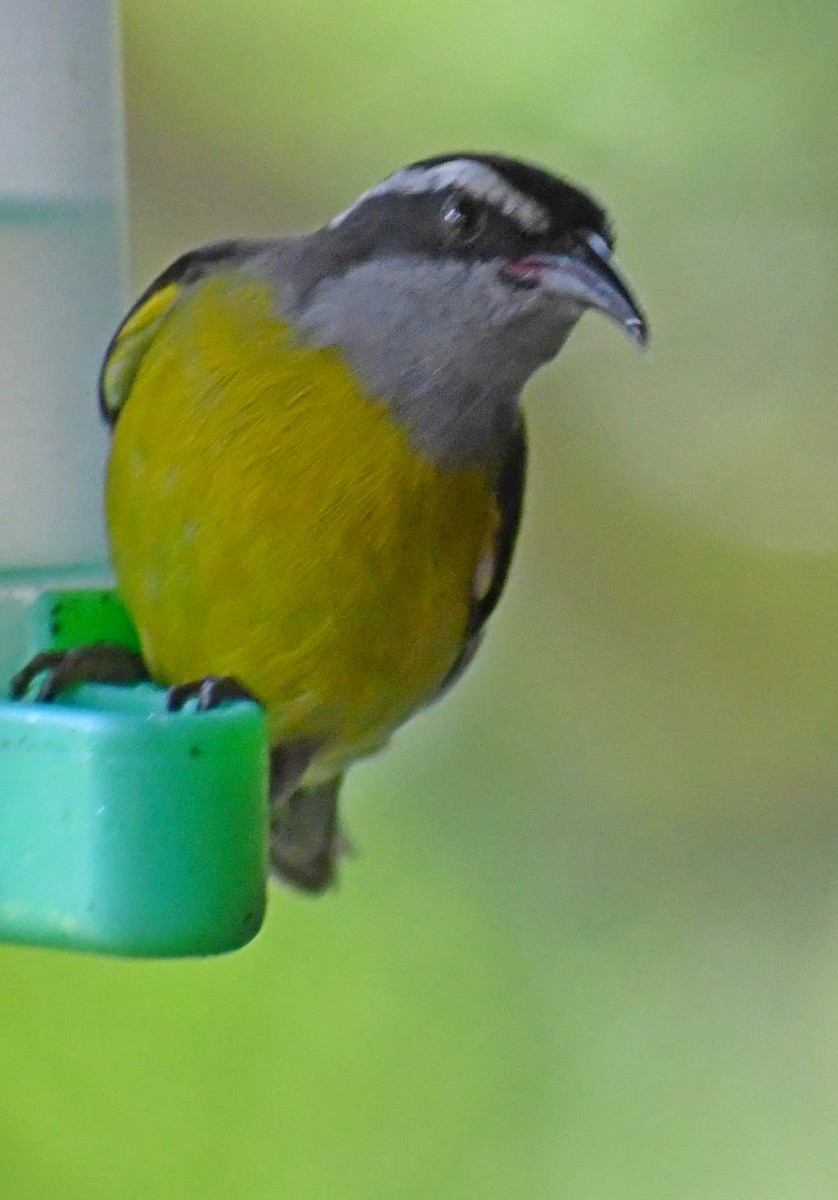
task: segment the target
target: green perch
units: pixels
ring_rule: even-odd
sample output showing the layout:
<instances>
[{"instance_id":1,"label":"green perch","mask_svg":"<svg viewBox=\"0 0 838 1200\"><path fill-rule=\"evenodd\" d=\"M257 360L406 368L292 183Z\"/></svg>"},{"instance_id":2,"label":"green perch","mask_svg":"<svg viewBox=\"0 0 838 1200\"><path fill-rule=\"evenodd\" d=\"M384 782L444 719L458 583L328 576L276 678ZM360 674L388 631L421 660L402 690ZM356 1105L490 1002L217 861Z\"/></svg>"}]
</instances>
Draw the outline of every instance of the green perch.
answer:
<instances>
[{"instance_id":1,"label":"green perch","mask_svg":"<svg viewBox=\"0 0 838 1200\"><path fill-rule=\"evenodd\" d=\"M263 713L255 703L235 702L207 712L166 712L164 691L147 683L128 687L82 685L48 705L28 701L0 703L0 940L125 956L162 957L218 954L245 945L261 928L266 904L268 758ZM26 605L32 652L113 640L136 649L137 637L130 620L114 591L80 590L42 592Z\"/></svg>"}]
</instances>

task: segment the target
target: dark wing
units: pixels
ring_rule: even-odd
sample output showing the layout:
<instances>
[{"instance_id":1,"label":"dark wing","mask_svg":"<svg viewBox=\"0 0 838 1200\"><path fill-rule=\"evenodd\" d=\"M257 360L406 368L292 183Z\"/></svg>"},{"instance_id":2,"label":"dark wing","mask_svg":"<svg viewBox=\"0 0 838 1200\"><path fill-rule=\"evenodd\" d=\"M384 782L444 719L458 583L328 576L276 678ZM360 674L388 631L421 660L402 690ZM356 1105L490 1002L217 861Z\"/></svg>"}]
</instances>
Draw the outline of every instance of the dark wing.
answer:
<instances>
[{"instance_id":1,"label":"dark wing","mask_svg":"<svg viewBox=\"0 0 838 1200\"><path fill-rule=\"evenodd\" d=\"M135 303L116 331L106 351L99 379L99 402L101 412L108 424L114 425L129 394L141 362L155 336L188 288L216 270L236 265L265 246L263 242L237 240L208 245L182 255L154 280Z\"/></svg>"},{"instance_id":2,"label":"dark wing","mask_svg":"<svg viewBox=\"0 0 838 1200\"><path fill-rule=\"evenodd\" d=\"M499 601L509 572L521 518L527 466L527 448L526 431L523 416L519 416L519 422L512 436L495 490L498 520L491 549L490 578L487 586L478 590L472 601L463 645L454 664L446 676L436 695L440 695L458 679L472 660L480 644L485 623Z\"/></svg>"}]
</instances>

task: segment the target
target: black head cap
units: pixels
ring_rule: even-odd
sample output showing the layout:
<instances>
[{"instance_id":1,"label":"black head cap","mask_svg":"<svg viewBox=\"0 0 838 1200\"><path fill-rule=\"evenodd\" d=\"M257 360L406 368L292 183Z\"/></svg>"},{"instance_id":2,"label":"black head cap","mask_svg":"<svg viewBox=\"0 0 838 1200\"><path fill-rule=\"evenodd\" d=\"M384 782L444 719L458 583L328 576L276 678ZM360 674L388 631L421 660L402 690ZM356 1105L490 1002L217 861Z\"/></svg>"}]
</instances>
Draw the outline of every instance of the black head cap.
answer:
<instances>
[{"instance_id":1,"label":"black head cap","mask_svg":"<svg viewBox=\"0 0 838 1200\"><path fill-rule=\"evenodd\" d=\"M613 249L614 233L607 215L604 210L590 195L568 182L533 164L499 155L477 153L465 151L426 158L410 165L419 169L436 166L456 160L466 160L482 164L491 169L514 190L530 199L543 208L550 222L548 237L560 239L563 235L583 230L599 234Z\"/></svg>"}]
</instances>

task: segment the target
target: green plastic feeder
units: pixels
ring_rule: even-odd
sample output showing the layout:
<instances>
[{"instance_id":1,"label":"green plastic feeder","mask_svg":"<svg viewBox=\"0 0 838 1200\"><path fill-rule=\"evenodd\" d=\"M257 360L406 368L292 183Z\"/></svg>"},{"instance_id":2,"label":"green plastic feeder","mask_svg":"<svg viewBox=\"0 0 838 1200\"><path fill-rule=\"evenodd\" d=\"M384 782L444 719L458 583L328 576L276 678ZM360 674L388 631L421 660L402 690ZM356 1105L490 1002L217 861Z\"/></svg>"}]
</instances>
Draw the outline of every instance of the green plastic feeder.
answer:
<instances>
[{"instance_id":1,"label":"green plastic feeder","mask_svg":"<svg viewBox=\"0 0 838 1200\"><path fill-rule=\"evenodd\" d=\"M109 584L103 513L103 474L107 440L96 406L96 375L109 338L125 308L125 196L118 18L114 0L11 0L3 6L0 72L0 422L0 697L13 674L37 651L111 640L136 648L136 632ZM54 704L0 703L0 940L129 955L197 955L230 950L248 941L260 927L266 899L267 754L261 709L241 702L207 713L167 713L160 689L81 687Z\"/></svg>"},{"instance_id":2,"label":"green plastic feeder","mask_svg":"<svg viewBox=\"0 0 838 1200\"><path fill-rule=\"evenodd\" d=\"M262 709L241 701L207 712L166 713L164 690L147 684L130 687L83 685L49 706L28 701L0 703L0 936L1 940L133 956L207 955L232 950L248 942L261 926L266 905L267 747ZM107 640L135 645L134 629L114 592L98 590L38 593L28 607L31 652Z\"/></svg>"}]
</instances>

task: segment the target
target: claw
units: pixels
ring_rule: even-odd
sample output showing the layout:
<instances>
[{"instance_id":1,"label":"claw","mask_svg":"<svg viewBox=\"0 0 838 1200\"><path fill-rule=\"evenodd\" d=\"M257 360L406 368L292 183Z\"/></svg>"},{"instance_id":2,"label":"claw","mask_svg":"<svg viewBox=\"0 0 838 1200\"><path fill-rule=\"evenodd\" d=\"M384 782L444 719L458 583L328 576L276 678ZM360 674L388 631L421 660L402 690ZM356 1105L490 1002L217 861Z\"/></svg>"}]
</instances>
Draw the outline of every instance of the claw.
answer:
<instances>
[{"instance_id":1,"label":"claw","mask_svg":"<svg viewBox=\"0 0 838 1200\"><path fill-rule=\"evenodd\" d=\"M12 678L10 685L10 697L16 700L23 697L36 677L44 672L45 677L35 697L37 702L52 702L62 691L83 683L102 683L118 685L128 685L149 680L149 674L141 655L115 643L101 642L64 651L55 650L38 653Z\"/></svg>"},{"instance_id":2,"label":"claw","mask_svg":"<svg viewBox=\"0 0 838 1200\"><path fill-rule=\"evenodd\" d=\"M231 676L207 676L201 679L176 685L168 689L167 696L167 710L173 712L180 711L189 700L197 699L197 711L207 711L218 707L227 701L249 701L259 704L258 700L239 680Z\"/></svg>"},{"instance_id":3,"label":"claw","mask_svg":"<svg viewBox=\"0 0 838 1200\"><path fill-rule=\"evenodd\" d=\"M37 675L44 671L48 671L58 666L64 659L66 652L58 651L48 651L37 654L18 672L11 678L9 692L10 698L14 700L20 699L28 690L30 685Z\"/></svg>"}]
</instances>

